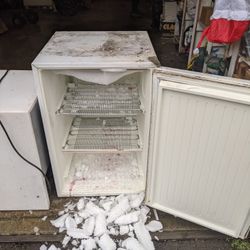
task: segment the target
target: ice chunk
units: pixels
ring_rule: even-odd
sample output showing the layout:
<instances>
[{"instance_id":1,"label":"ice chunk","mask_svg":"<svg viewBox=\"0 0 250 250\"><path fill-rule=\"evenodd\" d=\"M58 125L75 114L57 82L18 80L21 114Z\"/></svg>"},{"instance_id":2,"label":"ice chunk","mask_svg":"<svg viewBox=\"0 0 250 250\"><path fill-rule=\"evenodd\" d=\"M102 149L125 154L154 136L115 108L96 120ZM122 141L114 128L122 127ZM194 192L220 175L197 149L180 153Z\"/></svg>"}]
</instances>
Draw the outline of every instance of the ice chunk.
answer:
<instances>
[{"instance_id":1,"label":"ice chunk","mask_svg":"<svg viewBox=\"0 0 250 250\"><path fill-rule=\"evenodd\" d=\"M60 232L58 233L61 233L67 229L64 227L60 227L58 231Z\"/></svg>"},{"instance_id":2,"label":"ice chunk","mask_svg":"<svg viewBox=\"0 0 250 250\"><path fill-rule=\"evenodd\" d=\"M125 195L126 194L121 194L117 196L116 195L115 200L119 202L124 199Z\"/></svg>"},{"instance_id":3,"label":"ice chunk","mask_svg":"<svg viewBox=\"0 0 250 250\"><path fill-rule=\"evenodd\" d=\"M68 204L64 210L66 212L73 211L76 206L76 205L77 204L71 203L69 205Z\"/></svg>"},{"instance_id":4,"label":"ice chunk","mask_svg":"<svg viewBox=\"0 0 250 250\"><path fill-rule=\"evenodd\" d=\"M58 218L54 220L52 220L50 221L53 226L59 228L64 227L66 218L68 217L68 214L65 214L63 215Z\"/></svg>"},{"instance_id":5,"label":"ice chunk","mask_svg":"<svg viewBox=\"0 0 250 250\"><path fill-rule=\"evenodd\" d=\"M40 220L45 221L46 221L48 216L45 216Z\"/></svg>"},{"instance_id":6,"label":"ice chunk","mask_svg":"<svg viewBox=\"0 0 250 250\"><path fill-rule=\"evenodd\" d=\"M156 236L154 236L155 240L159 241L159 238Z\"/></svg>"},{"instance_id":7,"label":"ice chunk","mask_svg":"<svg viewBox=\"0 0 250 250\"><path fill-rule=\"evenodd\" d=\"M121 225L125 225L137 222L139 218L140 212L141 211L135 211L130 213L129 213L125 215L123 215L118 218L113 222L116 224Z\"/></svg>"},{"instance_id":8,"label":"ice chunk","mask_svg":"<svg viewBox=\"0 0 250 250\"><path fill-rule=\"evenodd\" d=\"M113 227L111 227L109 231L109 234L113 235L117 235L115 236L119 235L119 233L117 229Z\"/></svg>"},{"instance_id":9,"label":"ice chunk","mask_svg":"<svg viewBox=\"0 0 250 250\"><path fill-rule=\"evenodd\" d=\"M159 221L153 220L151 221L146 225L146 229L151 232L155 232L159 231L163 229L163 226L161 222Z\"/></svg>"},{"instance_id":10,"label":"ice chunk","mask_svg":"<svg viewBox=\"0 0 250 250\"><path fill-rule=\"evenodd\" d=\"M82 210L83 209L85 205L84 198L80 198L78 202L77 203L77 207L78 211Z\"/></svg>"},{"instance_id":11,"label":"ice chunk","mask_svg":"<svg viewBox=\"0 0 250 250\"><path fill-rule=\"evenodd\" d=\"M40 234L39 230L41 230L37 227L34 227L33 230L37 236L38 235Z\"/></svg>"},{"instance_id":12,"label":"ice chunk","mask_svg":"<svg viewBox=\"0 0 250 250\"><path fill-rule=\"evenodd\" d=\"M85 239L89 237L90 236L87 236L84 229L74 228L69 228L67 231L67 235L71 236L72 238L79 239Z\"/></svg>"},{"instance_id":13,"label":"ice chunk","mask_svg":"<svg viewBox=\"0 0 250 250\"><path fill-rule=\"evenodd\" d=\"M85 234L89 236L92 235L95 227L95 218L96 217L92 216L87 219L85 221L82 227L82 228L85 232Z\"/></svg>"},{"instance_id":14,"label":"ice chunk","mask_svg":"<svg viewBox=\"0 0 250 250\"><path fill-rule=\"evenodd\" d=\"M96 205L91 201L90 201L86 204L86 208L85 212L86 211L91 215L96 215L100 213L104 213L104 210Z\"/></svg>"},{"instance_id":15,"label":"ice chunk","mask_svg":"<svg viewBox=\"0 0 250 250\"><path fill-rule=\"evenodd\" d=\"M136 239L131 237L129 238L128 238L122 242L122 247L124 247L128 250L148 250L143 247L143 245Z\"/></svg>"},{"instance_id":16,"label":"ice chunk","mask_svg":"<svg viewBox=\"0 0 250 250\"><path fill-rule=\"evenodd\" d=\"M145 249L149 250L153 250L155 249L153 243L151 239L151 237L144 224L140 221L134 224L134 229L136 236L138 240L143 246Z\"/></svg>"},{"instance_id":17,"label":"ice chunk","mask_svg":"<svg viewBox=\"0 0 250 250\"><path fill-rule=\"evenodd\" d=\"M82 210L78 212L78 215L84 219L88 219L86 218L90 217L90 213L89 212L85 210Z\"/></svg>"},{"instance_id":18,"label":"ice chunk","mask_svg":"<svg viewBox=\"0 0 250 250\"><path fill-rule=\"evenodd\" d=\"M47 249L50 250L57 250L61 248L58 248L54 245L53 244Z\"/></svg>"},{"instance_id":19,"label":"ice chunk","mask_svg":"<svg viewBox=\"0 0 250 250\"><path fill-rule=\"evenodd\" d=\"M110 223L117 219L119 217L127 212L131 209L129 203L128 199L127 197L123 197L117 205L112 208L108 215L107 222Z\"/></svg>"},{"instance_id":20,"label":"ice chunk","mask_svg":"<svg viewBox=\"0 0 250 250\"><path fill-rule=\"evenodd\" d=\"M124 235L129 233L129 226L125 225L121 225L123 226L120 226L120 235Z\"/></svg>"},{"instance_id":21,"label":"ice chunk","mask_svg":"<svg viewBox=\"0 0 250 250\"><path fill-rule=\"evenodd\" d=\"M99 213L96 217L96 221L95 225L94 234L96 236L100 236L104 234L105 233L106 233L107 228L106 223L106 219L104 214L103 213Z\"/></svg>"},{"instance_id":22,"label":"ice chunk","mask_svg":"<svg viewBox=\"0 0 250 250\"><path fill-rule=\"evenodd\" d=\"M79 214L74 214L74 218L77 225L82 223L83 222L83 218L78 215Z\"/></svg>"},{"instance_id":23,"label":"ice chunk","mask_svg":"<svg viewBox=\"0 0 250 250\"><path fill-rule=\"evenodd\" d=\"M130 204L131 208L139 208L139 207L143 201L144 200L144 196L145 196L144 192L140 192L142 193L130 195L129 200L130 198Z\"/></svg>"},{"instance_id":24,"label":"ice chunk","mask_svg":"<svg viewBox=\"0 0 250 250\"><path fill-rule=\"evenodd\" d=\"M135 237L134 234L133 230L132 232L131 230L128 234L129 237Z\"/></svg>"},{"instance_id":25,"label":"ice chunk","mask_svg":"<svg viewBox=\"0 0 250 250\"><path fill-rule=\"evenodd\" d=\"M86 240L82 240L81 246L82 245L85 247L82 249L87 250L93 250L97 248L95 240L92 238L90 238Z\"/></svg>"},{"instance_id":26,"label":"ice chunk","mask_svg":"<svg viewBox=\"0 0 250 250\"><path fill-rule=\"evenodd\" d=\"M150 208L146 206L142 206L140 210L141 212L142 213L146 215L148 215L150 211Z\"/></svg>"},{"instance_id":27,"label":"ice chunk","mask_svg":"<svg viewBox=\"0 0 250 250\"><path fill-rule=\"evenodd\" d=\"M69 242L71 238L70 236L65 235L65 236L62 242L62 246L65 248Z\"/></svg>"},{"instance_id":28,"label":"ice chunk","mask_svg":"<svg viewBox=\"0 0 250 250\"><path fill-rule=\"evenodd\" d=\"M143 223L145 224L147 220L147 216L150 211L150 210L147 206L143 206L140 210L140 217Z\"/></svg>"},{"instance_id":29,"label":"ice chunk","mask_svg":"<svg viewBox=\"0 0 250 250\"><path fill-rule=\"evenodd\" d=\"M74 246L78 246L79 242L76 240L72 240L71 244Z\"/></svg>"},{"instance_id":30,"label":"ice chunk","mask_svg":"<svg viewBox=\"0 0 250 250\"><path fill-rule=\"evenodd\" d=\"M116 250L116 245L115 243L108 234L103 234L100 238L99 242L98 240L99 247L103 250Z\"/></svg>"},{"instance_id":31,"label":"ice chunk","mask_svg":"<svg viewBox=\"0 0 250 250\"><path fill-rule=\"evenodd\" d=\"M73 201L70 201L65 204L64 203L64 207L68 207L72 202Z\"/></svg>"},{"instance_id":32,"label":"ice chunk","mask_svg":"<svg viewBox=\"0 0 250 250\"><path fill-rule=\"evenodd\" d=\"M40 246L40 250L47 250L48 249L46 245L44 244Z\"/></svg>"},{"instance_id":33,"label":"ice chunk","mask_svg":"<svg viewBox=\"0 0 250 250\"><path fill-rule=\"evenodd\" d=\"M66 212L63 210L58 212L58 216L60 216L64 214Z\"/></svg>"},{"instance_id":34,"label":"ice chunk","mask_svg":"<svg viewBox=\"0 0 250 250\"><path fill-rule=\"evenodd\" d=\"M74 219L70 216L68 216L65 220L65 225L66 229L75 228L77 228L77 225Z\"/></svg>"},{"instance_id":35,"label":"ice chunk","mask_svg":"<svg viewBox=\"0 0 250 250\"><path fill-rule=\"evenodd\" d=\"M153 212L156 220L159 220L159 217L156 209L153 209Z\"/></svg>"},{"instance_id":36,"label":"ice chunk","mask_svg":"<svg viewBox=\"0 0 250 250\"><path fill-rule=\"evenodd\" d=\"M110 211L112 204L113 206L113 201L105 201L100 204L105 210L106 211Z\"/></svg>"}]
</instances>

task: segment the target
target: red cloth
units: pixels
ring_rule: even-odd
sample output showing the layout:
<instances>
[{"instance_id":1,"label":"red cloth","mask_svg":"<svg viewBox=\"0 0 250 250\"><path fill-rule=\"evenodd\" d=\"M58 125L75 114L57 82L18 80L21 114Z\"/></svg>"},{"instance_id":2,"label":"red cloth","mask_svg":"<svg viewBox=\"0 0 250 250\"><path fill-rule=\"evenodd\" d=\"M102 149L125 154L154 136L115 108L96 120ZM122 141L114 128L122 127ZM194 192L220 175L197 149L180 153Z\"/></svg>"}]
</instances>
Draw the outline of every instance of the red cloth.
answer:
<instances>
[{"instance_id":1,"label":"red cloth","mask_svg":"<svg viewBox=\"0 0 250 250\"><path fill-rule=\"evenodd\" d=\"M248 28L250 24L250 20L241 21L222 19L224 18L220 18L218 19L212 19L209 27L205 28L199 41L197 47L200 48L203 40L206 37L209 42L220 43L232 43L240 39Z\"/></svg>"}]
</instances>

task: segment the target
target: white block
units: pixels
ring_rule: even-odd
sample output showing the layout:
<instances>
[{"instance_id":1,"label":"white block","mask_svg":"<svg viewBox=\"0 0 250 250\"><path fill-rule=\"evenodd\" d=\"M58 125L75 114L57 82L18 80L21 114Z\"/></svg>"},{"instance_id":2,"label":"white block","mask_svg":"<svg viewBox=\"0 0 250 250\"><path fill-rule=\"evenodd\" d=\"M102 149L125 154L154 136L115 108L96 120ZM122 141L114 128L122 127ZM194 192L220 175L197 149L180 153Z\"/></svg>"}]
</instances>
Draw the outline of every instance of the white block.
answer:
<instances>
[{"instance_id":1,"label":"white block","mask_svg":"<svg viewBox=\"0 0 250 250\"><path fill-rule=\"evenodd\" d=\"M49 161L47 152L45 139L43 131L39 108L33 82L33 76L31 71L9 71L7 75L0 84L0 119L4 125L11 139L18 150L23 156L36 165L46 173ZM45 180L41 173L23 160L18 156L11 146L2 128L0 126L0 168L1 172L0 179L1 186L0 191L0 210L40 210L49 209L49 199ZM1 77L5 71L0 71Z\"/></svg>"}]
</instances>

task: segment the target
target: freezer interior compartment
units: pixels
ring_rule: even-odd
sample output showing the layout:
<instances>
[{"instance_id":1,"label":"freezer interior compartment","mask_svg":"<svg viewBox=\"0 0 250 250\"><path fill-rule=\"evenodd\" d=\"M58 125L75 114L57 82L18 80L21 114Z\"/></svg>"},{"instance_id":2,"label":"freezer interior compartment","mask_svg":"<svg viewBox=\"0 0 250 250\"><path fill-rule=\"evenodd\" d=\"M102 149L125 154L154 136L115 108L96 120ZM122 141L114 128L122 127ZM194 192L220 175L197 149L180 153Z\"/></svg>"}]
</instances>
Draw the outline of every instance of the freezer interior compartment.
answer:
<instances>
[{"instance_id":1,"label":"freezer interior compartment","mask_svg":"<svg viewBox=\"0 0 250 250\"><path fill-rule=\"evenodd\" d=\"M41 81L41 85L43 116L46 132L46 138L48 142L54 177L58 196L80 196L89 194L94 195L98 195L97 190L101 195L103 190L108 190L109 194L129 192L136 192L142 190L142 179L135 180L135 186L124 178L121 177L124 188L111 188L109 183L103 183L103 188L97 189L93 192L83 183L76 181L74 192L68 193L69 187L74 180L73 175L75 159L83 159L87 154L94 155L98 158L98 155L119 153L122 155L130 154L135 156L136 160L140 159L139 170L146 174L150 118L151 96L152 70L145 70L136 72L128 70L126 75L116 79L112 84L136 84L138 90L141 110L136 116L130 116L123 115L119 116L80 116L75 114L71 115L58 113L58 110L67 91L68 82L79 84L85 82L75 77L64 75L64 70L60 70L60 74L53 70L41 70L40 75ZM131 169L131 162L130 158L125 158L130 161L126 166L127 170ZM93 170L100 171L93 166ZM94 73L99 70L93 70Z\"/></svg>"},{"instance_id":2,"label":"freezer interior compartment","mask_svg":"<svg viewBox=\"0 0 250 250\"><path fill-rule=\"evenodd\" d=\"M68 173L65 177L63 191L63 196L81 196L82 194L87 195L111 195L123 193L129 193L140 192L145 189L145 180L140 158L137 152L133 152L129 153L96 153L74 154Z\"/></svg>"},{"instance_id":3,"label":"freezer interior compartment","mask_svg":"<svg viewBox=\"0 0 250 250\"><path fill-rule=\"evenodd\" d=\"M94 150L97 151L122 151L120 150L129 151L138 151L142 150L141 141L140 143L137 119L130 117L108 118L83 118L78 116L74 118L66 140L63 146L63 151L69 152L90 151Z\"/></svg>"},{"instance_id":4,"label":"freezer interior compartment","mask_svg":"<svg viewBox=\"0 0 250 250\"><path fill-rule=\"evenodd\" d=\"M61 105L57 112L60 114L73 115L79 115L87 117L91 117L106 116L110 117L113 116L117 117L122 116L136 116L141 110L141 104L139 96L138 83L134 82L127 82L121 81L107 85L98 84L85 82L78 80L73 83L67 83L66 92L64 95Z\"/></svg>"}]
</instances>

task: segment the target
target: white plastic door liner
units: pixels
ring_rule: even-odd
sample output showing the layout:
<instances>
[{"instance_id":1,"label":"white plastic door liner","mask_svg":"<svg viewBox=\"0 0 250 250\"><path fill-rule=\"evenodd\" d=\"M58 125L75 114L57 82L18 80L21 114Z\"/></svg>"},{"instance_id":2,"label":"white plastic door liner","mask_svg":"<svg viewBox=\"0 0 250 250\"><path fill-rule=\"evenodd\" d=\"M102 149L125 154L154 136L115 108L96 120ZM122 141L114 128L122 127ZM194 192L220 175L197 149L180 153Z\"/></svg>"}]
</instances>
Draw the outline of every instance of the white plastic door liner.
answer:
<instances>
[{"instance_id":1,"label":"white plastic door liner","mask_svg":"<svg viewBox=\"0 0 250 250\"><path fill-rule=\"evenodd\" d=\"M149 160L147 201L150 206L220 232L236 237L245 237L250 224L249 210L250 206L250 181L250 90L247 81L237 82L233 79L198 75L194 78L194 74L176 70L163 69L155 78L154 87L153 109L151 146Z\"/></svg>"}]
</instances>

